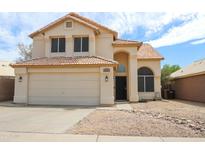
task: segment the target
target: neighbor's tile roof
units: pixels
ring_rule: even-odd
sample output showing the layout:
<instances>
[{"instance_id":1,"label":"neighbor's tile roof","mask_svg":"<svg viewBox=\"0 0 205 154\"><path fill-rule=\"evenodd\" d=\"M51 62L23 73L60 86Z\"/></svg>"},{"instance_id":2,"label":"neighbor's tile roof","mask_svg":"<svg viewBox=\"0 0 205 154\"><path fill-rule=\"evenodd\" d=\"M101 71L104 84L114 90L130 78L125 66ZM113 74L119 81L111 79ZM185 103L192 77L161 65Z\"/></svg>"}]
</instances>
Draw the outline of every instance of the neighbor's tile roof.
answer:
<instances>
[{"instance_id":1,"label":"neighbor's tile roof","mask_svg":"<svg viewBox=\"0 0 205 154\"><path fill-rule=\"evenodd\" d=\"M150 44L145 43L144 45L143 43L137 52L137 58L140 59L144 60L147 59L159 59L161 60L165 58L159 54Z\"/></svg>"},{"instance_id":2,"label":"neighbor's tile roof","mask_svg":"<svg viewBox=\"0 0 205 154\"><path fill-rule=\"evenodd\" d=\"M199 60L194 62L190 65L179 70L171 74L171 78L182 78L186 77L193 76L201 74L205 74L205 59L201 59L203 60Z\"/></svg>"},{"instance_id":3,"label":"neighbor's tile roof","mask_svg":"<svg viewBox=\"0 0 205 154\"><path fill-rule=\"evenodd\" d=\"M6 61L0 61L0 76L15 76L14 73L14 69L8 65L12 62Z\"/></svg>"},{"instance_id":4,"label":"neighbor's tile roof","mask_svg":"<svg viewBox=\"0 0 205 154\"><path fill-rule=\"evenodd\" d=\"M115 46L138 46L138 48L141 44L142 46L142 42L130 40L118 39L115 40L115 42L114 40L112 44Z\"/></svg>"},{"instance_id":5,"label":"neighbor's tile roof","mask_svg":"<svg viewBox=\"0 0 205 154\"><path fill-rule=\"evenodd\" d=\"M22 62L17 63L15 64L11 64L12 67L27 67L44 66L71 66L76 65L74 66L92 65L117 65L118 63L116 61L100 57L96 56L78 56L76 57L54 57L46 58L48 57L34 59Z\"/></svg>"},{"instance_id":6,"label":"neighbor's tile roof","mask_svg":"<svg viewBox=\"0 0 205 154\"><path fill-rule=\"evenodd\" d=\"M72 12L68 14L67 14L64 16L56 20L45 26L34 32L29 35L31 38L35 36L35 35L43 32L57 24L62 22L68 19L71 19L85 25L86 26L87 26L93 29L98 33L99 33L99 29L104 29L111 32L112 33L117 37L118 33L116 31L112 30L111 29L96 22L85 17L79 15L79 14Z\"/></svg>"}]
</instances>

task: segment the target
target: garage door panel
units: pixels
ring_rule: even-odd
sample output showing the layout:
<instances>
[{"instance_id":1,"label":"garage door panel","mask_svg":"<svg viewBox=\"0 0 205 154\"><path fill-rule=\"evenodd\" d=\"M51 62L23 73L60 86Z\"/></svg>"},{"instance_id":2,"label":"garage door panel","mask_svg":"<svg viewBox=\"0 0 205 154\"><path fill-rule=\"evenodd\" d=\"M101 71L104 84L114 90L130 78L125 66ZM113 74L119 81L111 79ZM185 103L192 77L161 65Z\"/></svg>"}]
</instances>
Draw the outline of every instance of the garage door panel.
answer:
<instances>
[{"instance_id":1,"label":"garage door panel","mask_svg":"<svg viewBox=\"0 0 205 154\"><path fill-rule=\"evenodd\" d=\"M99 86L100 88L99 74L97 73L31 73L29 76L29 103L32 104L41 104L62 105L99 105L100 95Z\"/></svg>"},{"instance_id":2,"label":"garage door panel","mask_svg":"<svg viewBox=\"0 0 205 154\"><path fill-rule=\"evenodd\" d=\"M90 88L98 88L99 86L99 80L82 81L82 80L80 81L76 81L78 82L72 81L66 81L62 82L54 81L55 82L51 81L32 81L30 84L30 85L32 88L32 89L49 88L57 88L55 89L68 88L69 90L69 87L73 89L73 88L77 88L80 89L77 87L80 87L84 89L88 88L92 89Z\"/></svg>"},{"instance_id":3,"label":"garage door panel","mask_svg":"<svg viewBox=\"0 0 205 154\"><path fill-rule=\"evenodd\" d=\"M77 100L76 97L55 97L53 96L49 98L45 96L41 96L37 97L30 96L29 101L30 104L35 104L52 105L98 105L95 103L99 101L99 97L79 97Z\"/></svg>"},{"instance_id":4,"label":"garage door panel","mask_svg":"<svg viewBox=\"0 0 205 154\"><path fill-rule=\"evenodd\" d=\"M66 81L71 81L76 80L81 81L82 79L84 80L88 80L88 81L92 80L96 80L96 78L99 78L99 74L95 73L32 73L32 76L30 76L30 79L34 81L57 81L61 80Z\"/></svg>"},{"instance_id":5,"label":"garage door panel","mask_svg":"<svg viewBox=\"0 0 205 154\"><path fill-rule=\"evenodd\" d=\"M32 89L30 92L30 96L49 96L47 97L52 96L78 96L76 97L85 96L99 96L99 91L94 89L88 89L79 91L79 89L58 89L60 90L56 89Z\"/></svg>"}]
</instances>

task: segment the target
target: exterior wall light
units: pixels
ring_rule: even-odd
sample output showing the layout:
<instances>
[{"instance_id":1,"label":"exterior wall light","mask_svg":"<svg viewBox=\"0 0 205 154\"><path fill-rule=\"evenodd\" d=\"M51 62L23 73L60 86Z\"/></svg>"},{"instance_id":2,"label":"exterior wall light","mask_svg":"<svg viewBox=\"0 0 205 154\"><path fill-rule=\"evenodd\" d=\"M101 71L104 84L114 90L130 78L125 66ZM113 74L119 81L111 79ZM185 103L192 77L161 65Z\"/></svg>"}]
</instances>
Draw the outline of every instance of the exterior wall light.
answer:
<instances>
[{"instance_id":1,"label":"exterior wall light","mask_svg":"<svg viewBox=\"0 0 205 154\"><path fill-rule=\"evenodd\" d=\"M108 82L108 76L106 74L105 81Z\"/></svg>"},{"instance_id":2,"label":"exterior wall light","mask_svg":"<svg viewBox=\"0 0 205 154\"><path fill-rule=\"evenodd\" d=\"M21 81L22 83L22 79L23 79L21 75L18 79L20 83Z\"/></svg>"}]
</instances>

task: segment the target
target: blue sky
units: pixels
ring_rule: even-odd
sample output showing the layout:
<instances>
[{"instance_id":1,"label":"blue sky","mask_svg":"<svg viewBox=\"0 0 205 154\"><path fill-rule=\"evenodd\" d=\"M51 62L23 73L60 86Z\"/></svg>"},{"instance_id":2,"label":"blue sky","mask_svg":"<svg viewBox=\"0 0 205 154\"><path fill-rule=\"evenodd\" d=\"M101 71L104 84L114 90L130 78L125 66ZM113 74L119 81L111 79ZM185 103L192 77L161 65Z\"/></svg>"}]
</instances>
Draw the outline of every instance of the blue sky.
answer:
<instances>
[{"instance_id":1,"label":"blue sky","mask_svg":"<svg viewBox=\"0 0 205 154\"><path fill-rule=\"evenodd\" d=\"M115 30L119 32L120 38L127 39L131 39L145 42L149 43L155 47L166 59L161 64L177 64L183 67L191 63L196 60L200 59L205 58L205 13L149 13L137 12L139 13L131 12L127 13L119 12L114 13L79 13L82 15L92 19ZM67 13L0 13L0 60L14 60L18 58L18 54L16 46L19 43L29 44L33 41L27 36L32 32L54 20L66 14Z\"/></svg>"}]
</instances>

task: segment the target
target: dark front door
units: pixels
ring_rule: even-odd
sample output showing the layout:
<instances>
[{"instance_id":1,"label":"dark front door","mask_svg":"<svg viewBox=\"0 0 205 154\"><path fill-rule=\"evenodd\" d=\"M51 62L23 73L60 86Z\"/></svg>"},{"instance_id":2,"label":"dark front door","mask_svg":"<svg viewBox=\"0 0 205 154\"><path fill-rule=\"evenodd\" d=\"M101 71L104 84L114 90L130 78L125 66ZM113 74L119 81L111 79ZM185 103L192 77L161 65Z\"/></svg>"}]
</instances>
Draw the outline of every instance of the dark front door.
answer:
<instances>
[{"instance_id":1,"label":"dark front door","mask_svg":"<svg viewBox=\"0 0 205 154\"><path fill-rule=\"evenodd\" d=\"M116 100L127 100L127 77L118 77L117 75L116 80L116 86L115 84L116 90Z\"/></svg>"}]
</instances>

